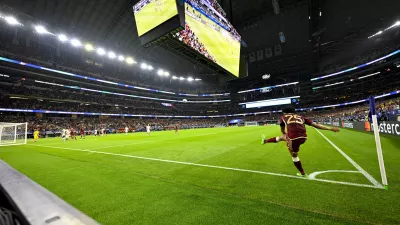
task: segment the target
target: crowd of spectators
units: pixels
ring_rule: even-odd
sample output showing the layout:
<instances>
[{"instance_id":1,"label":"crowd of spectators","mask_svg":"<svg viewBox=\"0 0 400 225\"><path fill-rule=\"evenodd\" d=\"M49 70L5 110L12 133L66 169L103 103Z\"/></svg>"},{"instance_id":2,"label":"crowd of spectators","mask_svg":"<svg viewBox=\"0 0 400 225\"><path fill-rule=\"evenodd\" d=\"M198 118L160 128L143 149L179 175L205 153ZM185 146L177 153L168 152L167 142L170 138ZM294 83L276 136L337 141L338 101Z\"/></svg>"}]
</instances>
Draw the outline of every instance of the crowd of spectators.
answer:
<instances>
[{"instance_id":1,"label":"crowd of spectators","mask_svg":"<svg viewBox=\"0 0 400 225\"><path fill-rule=\"evenodd\" d=\"M114 117L55 117L46 115L40 117L28 115L14 115L10 114L6 115L2 114L2 122L28 122L28 131L39 129L42 134L49 133L59 133L63 129L68 129L73 128L76 130L83 128L88 132L92 132L95 130L106 129L109 133L122 132L126 126L133 132L138 132L145 131L146 126L150 125L152 131L170 130L177 126L181 129L208 128L228 126L225 118L201 119L170 119L146 118Z\"/></svg>"},{"instance_id":2,"label":"crowd of spectators","mask_svg":"<svg viewBox=\"0 0 400 225\"><path fill-rule=\"evenodd\" d=\"M369 121L369 104L362 104L364 105L350 106L343 108L339 108L324 110L315 111L307 112L307 116L317 121L328 121L332 120L351 121ZM392 120L396 120L399 113L400 107L400 97L390 99L377 101L377 115L379 120L384 121Z\"/></svg>"},{"instance_id":3,"label":"crowd of spectators","mask_svg":"<svg viewBox=\"0 0 400 225\"><path fill-rule=\"evenodd\" d=\"M260 123L271 124L278 124L280 116L279 113L229 117L207 118L190 119L186 118L129 117L97 116L67 115L42 114L22 113L1 113L1 122L28 122L28 130L39 129L42 134L59 132L63 129L72 128L78 129L84 127L87 132L93 132L94 129L106 129L109 133L122 132L126 126L132 131L136 132L145 131L145 126L150 125L152 130L169 130L178 125L182 129L205 128L229 126L238 124L230 124L230 120L241 119L241 123L256 121ZM317 122L348 121L365 121L369 120L369 106L366 104L362 105L349 106L341 108L333 108L324 110L300 112L299 113ZM379 120L383 121L392 120L396 120L400 112L400 97L377 101L377 109Z\"/></svg>"}]
</instances>

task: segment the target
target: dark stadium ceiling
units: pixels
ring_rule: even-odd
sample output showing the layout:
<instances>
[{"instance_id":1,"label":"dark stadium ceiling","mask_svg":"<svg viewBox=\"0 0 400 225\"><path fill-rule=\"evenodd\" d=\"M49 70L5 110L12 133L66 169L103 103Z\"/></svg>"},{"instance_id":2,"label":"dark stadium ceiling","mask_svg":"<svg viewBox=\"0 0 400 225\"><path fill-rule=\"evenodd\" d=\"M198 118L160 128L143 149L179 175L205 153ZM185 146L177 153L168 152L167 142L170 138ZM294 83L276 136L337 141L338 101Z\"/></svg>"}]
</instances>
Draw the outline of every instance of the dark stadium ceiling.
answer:
<instances>
[{"instance_id":1,"label":"dark stadium ceiling","mask_svg":"<svg viewBox=\"0 0 400 225\"><path fill-rule=\"evenodd\" d=\"M0 4L3 4L28 15L52 27L56 27L61 29L68 33L116 50L127 51L139 59L155 61L171 70L178 72L201 74L211 73L205 69L196 67L192 63L187 62L159 47L153 47L149 49L142 48L137 33L133 18L132 7L138 0L34 0L3 0ZM271 0L218 0L231 17L235 26L242 26L246 21L251 20L265 14L272 13L273 10ZM295 5L300 2L304 2L304 0L279 0L280 7L283 8Z\"/></svg>"}]
</instances>

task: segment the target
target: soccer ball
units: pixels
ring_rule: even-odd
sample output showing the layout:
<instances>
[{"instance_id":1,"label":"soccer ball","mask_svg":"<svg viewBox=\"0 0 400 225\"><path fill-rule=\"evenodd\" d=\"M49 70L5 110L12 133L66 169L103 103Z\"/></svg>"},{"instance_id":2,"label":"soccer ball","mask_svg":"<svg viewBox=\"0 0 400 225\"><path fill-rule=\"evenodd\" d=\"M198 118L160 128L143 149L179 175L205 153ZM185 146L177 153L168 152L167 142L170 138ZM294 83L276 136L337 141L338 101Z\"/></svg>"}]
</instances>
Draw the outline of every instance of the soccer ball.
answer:
<instances>
[{"instance_id":1,"label":"soccer ball","mask_svg":"<svg viewBox=\"0 0 400 225\"><path fill-rule=\"evenodd\" d=\"M187 99L183 99L183 102L187 102Z\"/></svg>"}]
</instances>

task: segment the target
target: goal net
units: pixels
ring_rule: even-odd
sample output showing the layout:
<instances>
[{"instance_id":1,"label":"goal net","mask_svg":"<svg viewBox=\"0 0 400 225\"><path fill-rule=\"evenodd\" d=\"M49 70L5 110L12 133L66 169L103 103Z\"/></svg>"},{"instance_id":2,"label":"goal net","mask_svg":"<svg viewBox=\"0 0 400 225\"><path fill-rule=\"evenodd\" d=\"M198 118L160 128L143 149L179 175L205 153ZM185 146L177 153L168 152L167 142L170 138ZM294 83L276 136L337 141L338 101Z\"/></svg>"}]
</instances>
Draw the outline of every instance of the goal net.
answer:
<instances>
[{"instance_id":1,"label":"goal net","mask_svg":"<svg viewBox=\"0 0 400 225\"><path fill-rule=\"evenodd\" d=\"M17 145L26 144L27 142L27 123L8 123L0 122L0 146Z\"/></svg>"},{"instance_id":2,"label":"goal net","mask_svg":"<svg viewBox=\"0 0 400 225\"><path fill-rule=\"evenodd\" d=\"M245 122L245 126L258 126L258 122L254 121L249 121L251 122Z\"/></svg>"}]
</instances>

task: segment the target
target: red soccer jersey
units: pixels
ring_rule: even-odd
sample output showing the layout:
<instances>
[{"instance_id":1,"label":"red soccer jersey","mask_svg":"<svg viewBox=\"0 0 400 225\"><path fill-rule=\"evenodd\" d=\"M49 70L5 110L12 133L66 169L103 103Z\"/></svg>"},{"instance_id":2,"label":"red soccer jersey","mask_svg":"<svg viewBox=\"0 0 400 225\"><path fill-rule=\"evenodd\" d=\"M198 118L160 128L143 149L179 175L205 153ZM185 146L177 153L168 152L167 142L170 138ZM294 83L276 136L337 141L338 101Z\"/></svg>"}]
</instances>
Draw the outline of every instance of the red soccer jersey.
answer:
<instances>
[{"instance_id":1,"label":"red soccer jersey","mask_svg":"<svg viewBox=\"0 0 400 225\"><path fill-rule=\"evenodd\" d=\"M294 114L286 114L281 116L280 121L280 126L286 127L287 133L287 137L292 140L300 138L305 138L307 137L305 125L303 124L311 125L312 121L309 119L305 118L305 117Z\"/></svg>"},{"instance_id":2,"label":"red soccer jersey","mask_svg":"<svg viewBox=\"0 0 400 225\"><path fill-rule=\"evenodd\" d=\"M81 134L84 134L85 132L83 128L81 128L80 131Z\"/></svg>"}]
</instances>

